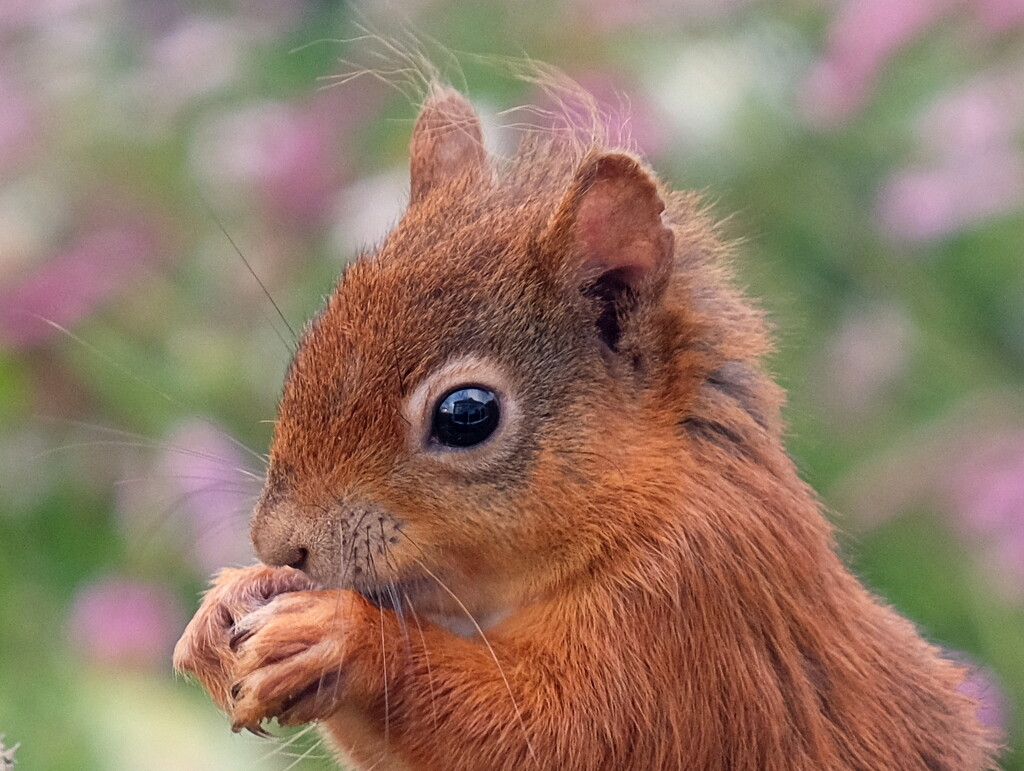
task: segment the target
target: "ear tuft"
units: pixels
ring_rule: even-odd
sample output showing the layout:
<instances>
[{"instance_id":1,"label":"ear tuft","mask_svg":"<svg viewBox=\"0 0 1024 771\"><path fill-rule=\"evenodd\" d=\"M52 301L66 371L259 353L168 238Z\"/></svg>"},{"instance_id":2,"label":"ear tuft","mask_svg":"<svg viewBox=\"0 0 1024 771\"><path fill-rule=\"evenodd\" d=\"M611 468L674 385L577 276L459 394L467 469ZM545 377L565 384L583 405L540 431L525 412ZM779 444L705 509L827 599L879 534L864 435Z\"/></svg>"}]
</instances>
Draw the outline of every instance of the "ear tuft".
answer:
<instances>
[{"instance_id":1,"label":"ear tuft","mask_svg":"<svg viewBox=\"0 0 1024 771\"><path fill-rule=\"evenodd\" d=\"M451 88L433 85L413 129L410 152L411 162L411 201L415 203L421 200L434 188L461 177L478 175L483 172L486 160L480 121L472 106L463 95Z\"/></svg>"}]
</instances>

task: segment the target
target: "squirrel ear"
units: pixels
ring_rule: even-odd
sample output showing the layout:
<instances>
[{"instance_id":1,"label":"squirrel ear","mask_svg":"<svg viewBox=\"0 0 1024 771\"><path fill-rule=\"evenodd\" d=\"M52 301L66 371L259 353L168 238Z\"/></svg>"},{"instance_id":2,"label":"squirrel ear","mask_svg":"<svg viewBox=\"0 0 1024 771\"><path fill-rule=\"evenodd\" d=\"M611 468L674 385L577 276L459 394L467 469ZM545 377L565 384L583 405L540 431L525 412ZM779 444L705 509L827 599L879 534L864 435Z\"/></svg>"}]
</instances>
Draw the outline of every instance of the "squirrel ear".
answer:
<instances>
[{"instance_id":1,"label":"squirrel ear","mask_svg":"<svg viewBox=\"0 0 1024 771\"><path fill-rule=\"evenodd\" d=\"M570 188L552 219L542 240L543 250L549 254L556 254L563 267L582 290L602 303L602 313L598 325L603 341L613 350L617 349L621 317L626 311L627 290L637 290L651 278L666 274L673 255L673 234L662 221L661 215L665 208L654 179L635 158L623 153L600 152L589 155L578 168Z\"/></svg>"},{"instance_id":2,"label":"squirrel ear","mask_svg":"<svg viewBox=\"0 0 1024 771\"><path fill-rule=\"evenodd\" d=\"M472 175L482 172L486 159L480 122L472 107L463 95L450 88L433 85L414 127L410 146L411 168L411 199L413 203L423 199L433 187L461 176Z\"/></svg>"},{"instance_id":3,"label":"squirrel ear","mask_svg":"<svg viewBox=\"0 0 1024 771\"><path fill-rule=\"evenodd\" d=\"M636 159L623 153L600 153L588 156L577 170L571 187L555 214L544 238L548 245L572 256L578 276L587 282L610 274L626 286L634 287L671 260L673 235L660 219L665 207L653 178Z\"/></svg>"}]
</instances>

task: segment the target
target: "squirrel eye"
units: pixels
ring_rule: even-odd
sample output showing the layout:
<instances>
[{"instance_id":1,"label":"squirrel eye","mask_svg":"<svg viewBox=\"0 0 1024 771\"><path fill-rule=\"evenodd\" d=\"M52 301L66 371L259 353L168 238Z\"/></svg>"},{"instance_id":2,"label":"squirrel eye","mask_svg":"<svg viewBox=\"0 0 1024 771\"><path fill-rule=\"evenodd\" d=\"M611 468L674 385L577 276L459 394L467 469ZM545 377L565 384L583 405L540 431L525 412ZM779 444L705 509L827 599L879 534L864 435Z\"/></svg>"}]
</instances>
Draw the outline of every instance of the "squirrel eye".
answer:
<instances>
[{"instance_id":1,"label":"squirrel eye","mask_svg":"<svg viewBox=\"0 0 1024 771\"><path fill-rule=\"evenodd\" d=\"M434 412L431 433L432 438L442 445L453 447L467 447L481 443L489 437L498 426L500 414L499 405L496 395L490 391L477 386L463 386L451 391L440 400Z\"/></svg>"}]
</instances>

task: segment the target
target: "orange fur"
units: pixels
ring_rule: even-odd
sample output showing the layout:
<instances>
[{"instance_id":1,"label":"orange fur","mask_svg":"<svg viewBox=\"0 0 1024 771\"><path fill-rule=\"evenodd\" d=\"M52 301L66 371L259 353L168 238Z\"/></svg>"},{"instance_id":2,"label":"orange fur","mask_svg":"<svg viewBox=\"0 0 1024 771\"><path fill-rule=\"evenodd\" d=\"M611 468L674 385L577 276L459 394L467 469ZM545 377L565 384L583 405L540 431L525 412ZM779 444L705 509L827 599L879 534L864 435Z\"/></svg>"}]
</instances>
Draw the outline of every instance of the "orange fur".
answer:
<instances>
[{"instance_id":1,"label":"orange fur","mask_svg":"<svg viewBox=\"0 0 1024 771\"><path fill-rule=\"evenodd\" d=\"M360 767L424 769L864 769L993 769L993 743L976 721L974 702L956 692L964 674L894 611L865 590L837 559L830 527L782 448L781 396L759 363L769 344L761 316L728 282L727 251L694 196L667 190L631 154L559 138L535 139L510 163L493 162L483 151L476 116L459 94L435 87L413 132L413 198L403 219L378 249L352 263L302 341L285 384L264 495L252 520L253 543L265 564L301 567L255 568L221 573L175 652L176 667L195 673L238 728L314 720ZM481 446L451 453L423 443L434 391L458 377L483 380L504 399L502 428Z\"/></svg>"}]
</instances>

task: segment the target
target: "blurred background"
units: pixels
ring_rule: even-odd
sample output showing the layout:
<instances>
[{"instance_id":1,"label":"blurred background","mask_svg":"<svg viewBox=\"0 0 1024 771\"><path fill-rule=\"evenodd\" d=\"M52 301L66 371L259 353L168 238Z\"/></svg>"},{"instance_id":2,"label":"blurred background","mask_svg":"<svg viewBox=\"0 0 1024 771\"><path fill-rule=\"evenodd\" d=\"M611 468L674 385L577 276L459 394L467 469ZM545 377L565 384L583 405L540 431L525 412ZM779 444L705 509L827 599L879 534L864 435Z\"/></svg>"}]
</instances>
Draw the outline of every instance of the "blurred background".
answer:
<instances>
[{"instance_id":1,"label":"blurred background","mask_svg":"<svg viewBox=\"0 0 1024 771\"><path fill-rule=\"evenodd\" d=\"M416 108L400 90L375 77L343 78L363 66L396 71L408 63L362 35L356 22L399 40L407 29L454 52L534 58L561 68L597 96L613 129L625 127L667 181L704 192L742 247L739 274L778 327L779 349L770 364L789 391L790 450L843 532L843 551L860 576L943 645L978 668L968 687L985 702L983 718L1020 745L1024 728L1024 0L569 0L534 2L416 0L397 7L312 0L5 0L0 7L0 728L24 769L310 769L331 767L309 734L272 743L232 733L202 691L171 676L169 654L211 570L252 560L245 536L292 336L268 296L295 330L317 309L346 259L393 223L406 195L406 144ZM472 95L497 146L507 140L508 108L547 99L496 59L451 55L424 43L441 72ZM1020 749L1005 756L1005 769L1024 769Z\"/></svg>"}]
</instances>

